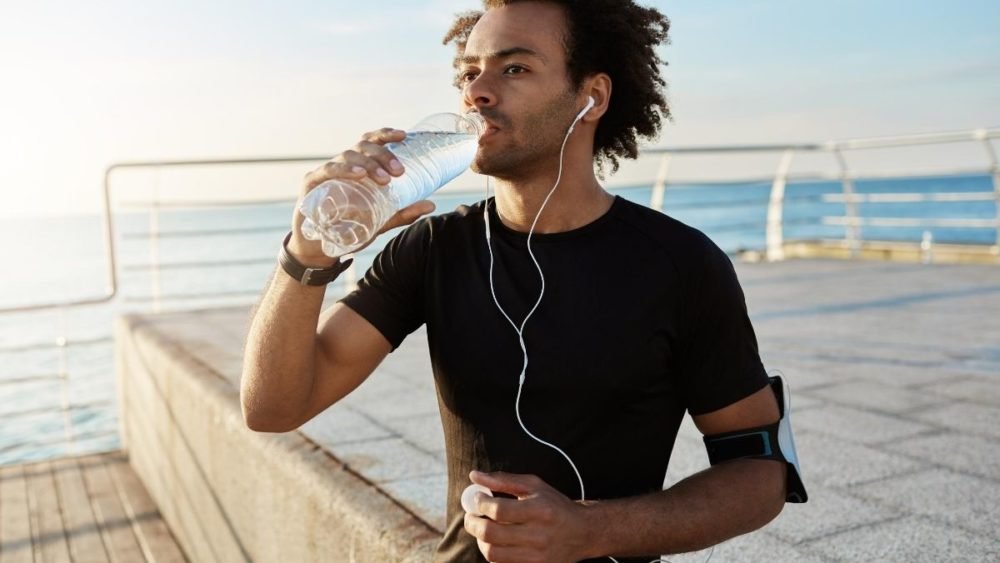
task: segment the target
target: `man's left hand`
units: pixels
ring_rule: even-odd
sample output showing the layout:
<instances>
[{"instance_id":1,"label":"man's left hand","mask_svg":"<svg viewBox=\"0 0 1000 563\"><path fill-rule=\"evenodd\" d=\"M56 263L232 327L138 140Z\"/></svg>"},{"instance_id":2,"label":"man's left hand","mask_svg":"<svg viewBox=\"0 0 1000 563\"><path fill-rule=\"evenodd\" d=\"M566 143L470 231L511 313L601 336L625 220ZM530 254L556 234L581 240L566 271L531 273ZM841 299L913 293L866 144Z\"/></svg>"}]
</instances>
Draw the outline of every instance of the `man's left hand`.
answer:
<instances>
[{"instance_id":1,"label":"man's left hand","mask_svg":"<svg viewBox=\"0 0 1000 563\"><path fill-rule=\"evenodd\" d=\"M513 495L515 499L490 497L481 493L476 495L476 507L484 517L466 514L464 523L466 531L477 539L478 547L488 561L495 563L516 562L568 562L582 559L589 533L585 516L586 507L571 500L536 476L498 472L490 473L471 471L470 476L472 481L493 491Z\"/></svg>"}]
</instances>

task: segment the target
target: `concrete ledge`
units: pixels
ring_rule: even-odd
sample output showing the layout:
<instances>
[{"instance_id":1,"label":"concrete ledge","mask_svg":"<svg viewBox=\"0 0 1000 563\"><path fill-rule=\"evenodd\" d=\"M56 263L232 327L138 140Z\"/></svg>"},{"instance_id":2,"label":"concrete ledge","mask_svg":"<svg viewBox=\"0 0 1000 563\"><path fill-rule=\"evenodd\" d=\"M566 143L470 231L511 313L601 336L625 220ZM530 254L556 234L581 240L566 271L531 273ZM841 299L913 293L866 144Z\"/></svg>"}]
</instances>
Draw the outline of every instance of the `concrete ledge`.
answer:
<instances>
[{"instance_id":1,"label":"concrete ledge","mask_svg":"<svg viewBox=\"0 0 1000 563\"><path fill-rule=\"evenodd\" d=\"M243 326L233 327L232 333L220 333L221 323L206 322L206 314L189 313L149 316L136 315L120 318L116 325L116 357L122 442L131 463L191 561L428 561L441 534L299 432L276 435L256 433L245 427L239 405L238 389L230 379L241 358Z\"/></svg>"}]
</instances>

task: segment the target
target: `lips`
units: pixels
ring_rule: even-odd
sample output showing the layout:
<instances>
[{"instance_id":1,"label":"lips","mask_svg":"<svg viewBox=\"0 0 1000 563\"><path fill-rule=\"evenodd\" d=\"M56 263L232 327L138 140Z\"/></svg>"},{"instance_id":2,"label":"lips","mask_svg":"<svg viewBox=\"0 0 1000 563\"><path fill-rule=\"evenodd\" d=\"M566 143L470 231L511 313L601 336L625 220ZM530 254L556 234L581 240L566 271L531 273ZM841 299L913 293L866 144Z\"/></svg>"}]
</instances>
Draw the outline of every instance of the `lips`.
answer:
<instances>
[{"instance_id":1,"label":"lips","mask_svg":"<svg viewBox=\"0 0 1000 563\"><path fill-rule=\"evenodd\" d=\"M491 137L503 130L501 123L507 123L506 117L491 108L483 108L479 110L479 112L486 126L484 133L480 137L481 139Z\"/></svg>"},{"instance_id":2,"label":"lips","mask_svg":"<svg viewBox=\"0 0 1000 563\"><path fill-rule=\"evenodd\" d=\"M480 135L479 140L480 143L487 141L499 133L501 129L495 125L487 121L487 126L484 132Z\"/></svg>"}]
</instances>

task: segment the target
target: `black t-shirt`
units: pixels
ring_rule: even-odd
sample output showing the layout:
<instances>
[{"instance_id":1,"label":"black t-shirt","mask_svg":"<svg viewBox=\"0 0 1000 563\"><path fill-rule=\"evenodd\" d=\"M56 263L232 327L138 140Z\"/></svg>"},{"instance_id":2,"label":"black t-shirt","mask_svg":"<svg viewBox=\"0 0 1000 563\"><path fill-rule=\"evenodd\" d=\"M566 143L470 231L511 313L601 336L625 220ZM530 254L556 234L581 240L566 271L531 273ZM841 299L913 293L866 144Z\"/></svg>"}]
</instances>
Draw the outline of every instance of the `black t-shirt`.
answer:
<instances>
[{"instance_id":1,"label":"black t-shirt","mask_svg":"<svg viewBox=\"0 0 1000 563\"><path fill-rule=\"evenodd\" d=\"M581 472L587 499L619 498L661 490L676 434L685 411L695 414L711 412L746 397L768 384L744 301L730 258L703 234L661 213L617 197L607 213L584 227L561 233L532 235L532 249L544 273L545 295L523 330L529 359L519 410L526 429L566 451ZM484 561L473 538L464 531L460 497L472 469L534 474L573 499L581 497L577 478L564 457L527 436L516 420L515 401L523 359L515 329L496 307L489 283L489 261L481 203L417 222L390 241L353 292L341 300L379 329L394 347L425 322L446 444L448 473L447 531L437 554L437 561ZM518 326L538 298L541 280L526 248L527 235L507 228L499 219L490 200L495 296Z\"/></svg>"}]
</instances>

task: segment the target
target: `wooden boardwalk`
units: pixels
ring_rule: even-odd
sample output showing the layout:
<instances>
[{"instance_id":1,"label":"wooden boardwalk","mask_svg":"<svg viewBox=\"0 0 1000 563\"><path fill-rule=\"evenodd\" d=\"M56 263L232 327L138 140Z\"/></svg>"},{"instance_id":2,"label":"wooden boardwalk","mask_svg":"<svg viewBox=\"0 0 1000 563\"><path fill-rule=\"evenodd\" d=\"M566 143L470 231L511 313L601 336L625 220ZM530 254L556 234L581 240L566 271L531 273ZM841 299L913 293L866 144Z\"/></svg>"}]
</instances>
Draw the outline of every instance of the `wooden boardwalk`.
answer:
<instances>
[{"instance_id":1,"label":"wooden boardwalk","mask_svg":"<svg viewBox=\"0 0 1000 563\"><path fill-rule=\"evenodd\" d=\"M187 560L144 487L130 467L125 452L112 452L0 467L0 563L78 562L183 562Z\"/></svg>"}]
</instances>

